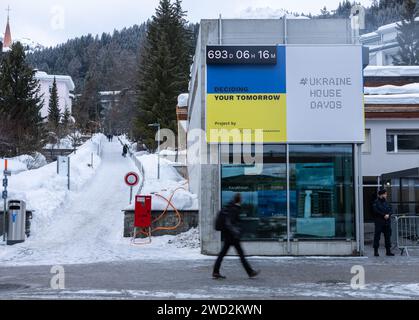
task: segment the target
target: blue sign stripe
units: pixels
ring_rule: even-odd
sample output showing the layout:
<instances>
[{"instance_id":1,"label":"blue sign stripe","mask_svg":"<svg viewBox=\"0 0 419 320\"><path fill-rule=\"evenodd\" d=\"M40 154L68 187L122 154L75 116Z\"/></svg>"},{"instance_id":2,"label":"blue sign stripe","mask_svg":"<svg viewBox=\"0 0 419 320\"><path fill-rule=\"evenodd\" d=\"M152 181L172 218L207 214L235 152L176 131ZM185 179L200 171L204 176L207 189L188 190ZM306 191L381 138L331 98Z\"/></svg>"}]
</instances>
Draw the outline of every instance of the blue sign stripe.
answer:
<instances>
[{"instance_id":1,"label":"blue sign stripe","mask_svg":"<svg viewBox=\"0 0 419 320\"><path fill-rule=\"evenodd\" d=\"M277 65L207 65L207 94L222 94L249 93L286 93L286 59L284 46L278 46L278 61Z\"/></svg>"}]
</instances>

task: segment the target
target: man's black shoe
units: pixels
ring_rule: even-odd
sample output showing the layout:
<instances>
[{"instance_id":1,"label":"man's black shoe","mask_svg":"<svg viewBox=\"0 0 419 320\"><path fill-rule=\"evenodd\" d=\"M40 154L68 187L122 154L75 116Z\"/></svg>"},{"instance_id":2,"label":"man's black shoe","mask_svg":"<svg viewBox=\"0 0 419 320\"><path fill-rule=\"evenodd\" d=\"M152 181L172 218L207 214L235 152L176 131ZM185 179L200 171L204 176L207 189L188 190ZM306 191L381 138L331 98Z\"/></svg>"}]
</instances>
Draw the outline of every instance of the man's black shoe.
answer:
<instances>
[{"instance_id":1,"label":"man's black shoe","mask_svg":"<svg viewBox=\"0 0 419 320\"><path fill-rule=\"evenodd\" d=\"M261 273L259 272L261 271L253 271L249 274L249 278L254 278Z\"/></svg>"},{"instance_id":2,"label":"man's black shoe","mask_svg":"<svg viewBox=\"0 0 419 320\"><path fill-rule=\"evenodd\" d=\"M213 273L213 279L226 279L226 277L221 275L222 274L217 273Z\"/></svg>"},{"instance_id":3,"label":"man's black shoe","mask_svg":"<svg viewBox=\"0 0 419 320\"><path fill-rule=\"evenodd\" d=\"M374 255L375 257L379 257L379 253L378 250L374 250Z\"/></svg>"},{"instance_id":4,"label":"man's black shoe","mask_svg":"<svg viewBox=\"0 0 419 320\"><path fill-rule=\"evenodd\" d=\"M395 256L395 254L393 254L393 253L389 251L389 252L386 253L386 256Z\"/></svg>"}]
</instances>

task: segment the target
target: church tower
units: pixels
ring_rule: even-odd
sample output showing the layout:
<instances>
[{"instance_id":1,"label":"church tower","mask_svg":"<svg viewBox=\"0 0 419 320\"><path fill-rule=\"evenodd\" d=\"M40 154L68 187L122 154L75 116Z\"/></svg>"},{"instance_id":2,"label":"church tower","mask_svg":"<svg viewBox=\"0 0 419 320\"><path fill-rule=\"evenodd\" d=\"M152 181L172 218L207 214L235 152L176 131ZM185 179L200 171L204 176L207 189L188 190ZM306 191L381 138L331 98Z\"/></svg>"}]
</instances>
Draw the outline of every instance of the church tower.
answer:
<instances>
[{"instance_id":1,"label":"church tower","mask_svg":"<svg viewBox=\"0 0 419 320\"><path fill-rule=\"evenodd\" d=\"M7 23L6 28L4 36L3 45L3 49L5 49L6 50L11 48L12 44L12 40L10 26L9 19L10 7L8 7L7 12L8 10Z\"/></svg>"}]
</instances>

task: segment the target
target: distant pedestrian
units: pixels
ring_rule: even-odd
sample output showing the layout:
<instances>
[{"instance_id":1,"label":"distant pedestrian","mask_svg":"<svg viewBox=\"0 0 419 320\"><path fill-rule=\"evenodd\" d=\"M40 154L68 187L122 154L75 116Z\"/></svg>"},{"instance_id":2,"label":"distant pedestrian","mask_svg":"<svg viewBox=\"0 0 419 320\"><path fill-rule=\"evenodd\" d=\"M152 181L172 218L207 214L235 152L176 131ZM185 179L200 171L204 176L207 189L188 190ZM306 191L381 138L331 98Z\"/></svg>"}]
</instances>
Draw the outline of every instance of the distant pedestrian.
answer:
<instances>
[{"instance_id":1,"label":"distant pedestrian","mask_svg":"<svg viewBox=\"0 0 419 320\"><path fill-rule=\"evenodd\" d=\"M395 256L391 251L391 217L393 213L391 208L387 201L387 192L384 188L378 191L378 198L374 201L373 205L373 209L375 217L375 224L374 245L373 243L374 251L374 256L379 257L379 251L378 253L380 239L383 232L385 240L386 256Z\"/></svg>"},{"instance_id":2,"label":"distant pedestrian","mask_svg":"<svg viewBox=\"0 0 419 320\"><path fill-rule=\"evenodd\" d=\"M123 154L122 152L123 157L126 157L128 152L128 146L125 144L123 147Z\"/></svg>"},{"instance_id":3,"label":"distant pedestrian","mask_svg":"<svg viewBox=\"0 0 419 320\"><path fill-rule=\"evenodd\" d=\"M236 194L231 202L221 210L217 217L216 228L218 231L222 231L222 235L224 239L224 244L214 266L213 273L213 279L225 279L225 277L220 274L220 269L223 259L228 252L230 247L234 246L241 259L241 262L247 273L250 278L256 277L260 272L253 270L246 259L240 243L240 236L239 219L242 208L241 207L242 198L240 194Z\"/></svg>"}]
</instances>

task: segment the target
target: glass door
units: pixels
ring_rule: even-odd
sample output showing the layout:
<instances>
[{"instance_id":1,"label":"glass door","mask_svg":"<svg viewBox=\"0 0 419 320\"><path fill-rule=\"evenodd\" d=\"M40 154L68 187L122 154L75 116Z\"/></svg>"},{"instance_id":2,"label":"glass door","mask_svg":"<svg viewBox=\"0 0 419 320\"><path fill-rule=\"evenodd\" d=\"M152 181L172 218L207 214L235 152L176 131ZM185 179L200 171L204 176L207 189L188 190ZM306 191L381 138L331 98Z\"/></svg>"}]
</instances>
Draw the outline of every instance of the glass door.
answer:
<instances>
[{"instance_id":1,"label":"glass door","mask_svg":"<svg viewBox=\"0 0 419 320\"><path fill-rule=\"evenodd\" d=\"M290 239L306 240L355 239L354 173L353 154L353 145L289 145L290 174Z\"/></svg>"}]
</instances>

